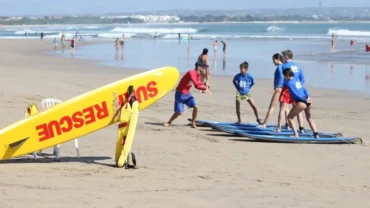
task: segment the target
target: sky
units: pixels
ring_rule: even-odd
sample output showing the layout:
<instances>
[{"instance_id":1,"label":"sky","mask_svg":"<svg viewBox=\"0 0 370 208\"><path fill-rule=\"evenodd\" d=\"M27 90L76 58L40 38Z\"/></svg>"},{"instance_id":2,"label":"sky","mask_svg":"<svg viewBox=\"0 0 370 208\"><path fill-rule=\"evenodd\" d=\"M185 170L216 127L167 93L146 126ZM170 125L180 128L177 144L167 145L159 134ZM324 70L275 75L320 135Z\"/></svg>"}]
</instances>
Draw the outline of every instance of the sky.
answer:
<instances>
[{"instance_id":1,"label":"sky","mask_svg":"<svg viewBox=\"0 0 370 208\"><path fill-rule=\"evenodd\" d=\"M317 7L319 3L319 0L308 1L306 0L238 0L0 0L0 16L13 15L31 15L74 14L100 14L112 12L134 12L179 9L203 9L207 10L220 9L261 9L266 8L270 9L277 8L292 8L313 7ZM322 0L323 7L370 7L370 0Z\"/></svg>"}]
</instances>

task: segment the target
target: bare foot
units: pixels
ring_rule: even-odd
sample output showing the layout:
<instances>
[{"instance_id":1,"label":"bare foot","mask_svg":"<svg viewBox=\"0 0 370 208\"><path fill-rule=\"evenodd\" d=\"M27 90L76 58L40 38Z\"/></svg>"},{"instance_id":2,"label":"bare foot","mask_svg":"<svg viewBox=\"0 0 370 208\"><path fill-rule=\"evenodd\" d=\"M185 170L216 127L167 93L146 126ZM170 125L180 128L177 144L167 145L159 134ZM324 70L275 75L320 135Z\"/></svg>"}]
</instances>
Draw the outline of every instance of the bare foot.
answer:
<instances>
[{"instance_id":1,"label":"bare foot","mask_svg":"<svg viewBox=\"0 0 370 208\"><path fill-rule=\"evenodd\" d=\"M165 127L169 127L171 125L169 123L165 123L164 126Z\"/></svg>"},{"instance_id":2,"label":"bare foot","mask_svg":"<svg viewBox=\"0 0 370 208\"><path fill-rule=\"evenodd\" d=\"M197 128L196 124L194 123L192 123L191 128Z\"/></svg>"},{"instance_id":3,"label":"bare foot","mask_svg":"<svg viewBox=\"0 0 370 208\"><path fill-rule=\"evenodd\" d=\"M280 133L281 131L282 130L278 128L272 131L275 132Z\"/></svg>"},{"instance_id":4,"label":"bare foot","mask_svg":"<svg viewBox=\"0 0 370 208\"><path fill-rule=\"evenodd\" d=\"M263 119L257 119L256 122L257 120L258 124L263 124L263 120L262 122Z\"/></svg>"}]
</instances>

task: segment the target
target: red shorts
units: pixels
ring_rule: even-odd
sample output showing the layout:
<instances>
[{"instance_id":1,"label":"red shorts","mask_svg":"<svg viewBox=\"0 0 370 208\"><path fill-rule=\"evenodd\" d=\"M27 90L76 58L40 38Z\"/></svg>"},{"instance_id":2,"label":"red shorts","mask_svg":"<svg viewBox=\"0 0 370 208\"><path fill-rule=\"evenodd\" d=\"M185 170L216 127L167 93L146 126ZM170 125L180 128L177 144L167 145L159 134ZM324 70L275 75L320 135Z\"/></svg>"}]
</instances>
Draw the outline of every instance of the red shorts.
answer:
<instances>
[{"instance_id":1,"label":"red shorts","mask_svg":"<svg viewBox=\"0 0 370 208\"><path fill-rule=\"evenodd\" d=\"M282 89L282 91L279 98L279 101L285 103L292 104L296 104L292 99L288 88L284 86Z\"/></svg>"}]
</instances>

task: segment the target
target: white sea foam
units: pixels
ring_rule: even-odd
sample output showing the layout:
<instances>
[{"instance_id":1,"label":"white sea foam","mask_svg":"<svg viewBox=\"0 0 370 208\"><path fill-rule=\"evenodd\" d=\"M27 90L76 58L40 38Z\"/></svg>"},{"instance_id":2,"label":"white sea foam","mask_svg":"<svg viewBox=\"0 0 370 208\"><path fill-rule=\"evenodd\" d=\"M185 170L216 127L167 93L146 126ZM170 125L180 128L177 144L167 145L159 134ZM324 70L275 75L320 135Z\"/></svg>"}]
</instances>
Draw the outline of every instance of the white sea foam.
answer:
<instances>
[{"instance_id":1,"label":"white sea foam","mask_svg":"<svg viewBox=\"0 0 370 208\"><path fill-rule=\"evenodd\" d=\"M327 34L330 35L332 35L332 33L337 34L339 36L370 36L370 31L359 31L355 30L341 29L329 29Z\"/></svg>"}]
</instances>

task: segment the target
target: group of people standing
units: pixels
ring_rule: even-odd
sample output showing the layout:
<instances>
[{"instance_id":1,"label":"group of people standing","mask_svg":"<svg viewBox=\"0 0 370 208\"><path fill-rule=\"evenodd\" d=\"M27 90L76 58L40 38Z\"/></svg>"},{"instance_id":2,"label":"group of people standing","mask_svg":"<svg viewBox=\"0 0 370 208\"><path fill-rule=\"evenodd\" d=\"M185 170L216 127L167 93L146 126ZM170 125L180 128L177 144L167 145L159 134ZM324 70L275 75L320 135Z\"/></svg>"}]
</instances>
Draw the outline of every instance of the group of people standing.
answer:
<instances>
[{"instance_id":1,"label":"group of people standing","mask_svg":"<svg viewBox=\"0 0 370 208\"><path fill-rule=\"evenodd\" d=\"M299 129L300 133L304 131L303 118L302 112L304 111L308 122L313 132L314 137L318 138L318 134L316 126L311 116L311 106L312 100L309 93L304 86L305 80L302 69L293 61L293 52L290 50L286 50L281 53L277 53L272 56L273 63L276 67L274 74L274 93L271 99L268 111L264 120L259 118L258 111L250 92L255 83L253 76L248 71L250 65L246 61L240 64L240 72L234 76L232 82L236 90L236 112L238 120L237 123L241 123L240 107L241 101L245 100L249 103L253 110L260 128L265 128L269 119L274 111L276 104L280 103L280 108L278 116L278 123L276 131L280 133L284 117L286 121L286 128L291 128L294 133L293 137L300 137L293 119L298 116ZM167 127L179 116L183 113L185 104L188 108L193 108L191 128L196 128L196 120L198 112L198 105L195 99L190 92L192 85L203 93L211 94L209 82L210 81L209 64L207 54L209 50L205 48L195 64L195 69L188 71L181 79L176 89L174 107L174 113L169 120L163 125ZM288 105L292 104L292 108L289 112Z\"/></svg>"}]
</instances>

